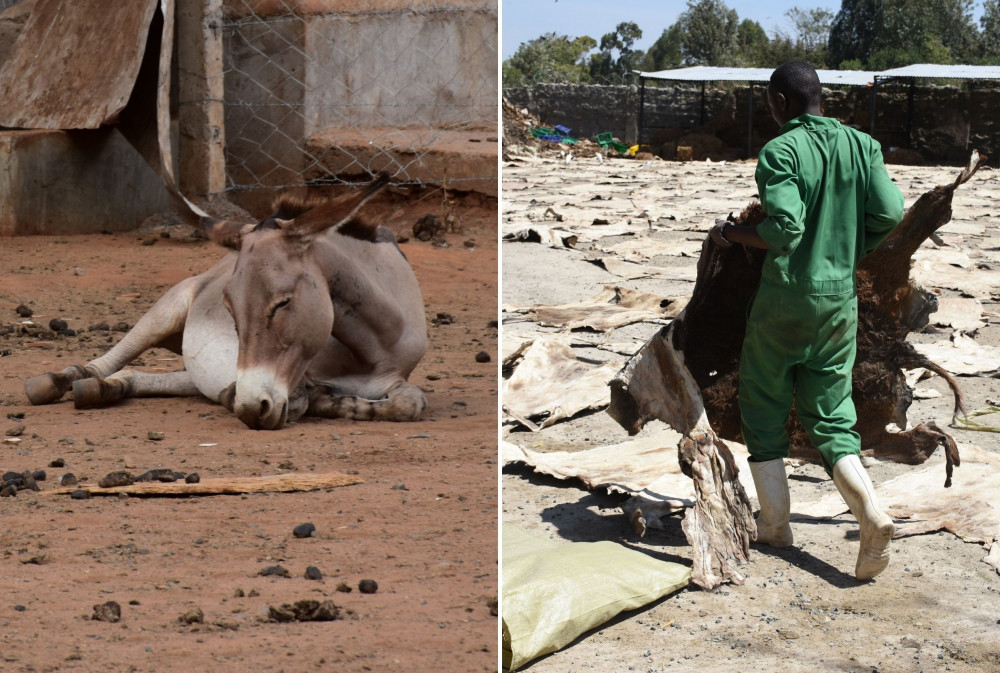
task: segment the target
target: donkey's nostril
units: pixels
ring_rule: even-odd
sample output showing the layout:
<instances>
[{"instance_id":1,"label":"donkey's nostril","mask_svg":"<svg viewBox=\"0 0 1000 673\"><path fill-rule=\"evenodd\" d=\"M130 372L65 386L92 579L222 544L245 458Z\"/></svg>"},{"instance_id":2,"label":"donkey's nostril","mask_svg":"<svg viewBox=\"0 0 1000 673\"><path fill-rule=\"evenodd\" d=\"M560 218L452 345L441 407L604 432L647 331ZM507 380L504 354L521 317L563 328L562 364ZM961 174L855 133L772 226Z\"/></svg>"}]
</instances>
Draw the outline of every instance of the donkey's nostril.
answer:
<instances>
[{"instance_id":1,"label":"donkey's nostril","mask_svg":"<svg viewBox=\"0 0 1000 673\"><path fill-rule=\"evenodd\" d=\"M262 400L260 404L260 417L264 418L269 414L271 407L271 403L267 400Z\"/></svg>"}]
</instances>

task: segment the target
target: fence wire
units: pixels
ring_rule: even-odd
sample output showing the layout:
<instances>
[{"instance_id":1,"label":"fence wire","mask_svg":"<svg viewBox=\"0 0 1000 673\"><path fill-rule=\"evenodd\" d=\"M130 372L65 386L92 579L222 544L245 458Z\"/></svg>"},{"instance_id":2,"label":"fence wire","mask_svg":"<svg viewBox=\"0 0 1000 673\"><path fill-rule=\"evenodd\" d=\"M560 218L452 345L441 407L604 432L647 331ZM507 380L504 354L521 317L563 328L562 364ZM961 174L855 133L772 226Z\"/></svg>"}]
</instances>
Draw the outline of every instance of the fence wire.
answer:
<instances>
[{"instance_id":1,"label":"fence wire","mask_svg":"<svg viewBox=\"0 0 1000 673\"><path fill-rule=\"evenodd\" d=\"M458 189L475 189L485 181L496 182L497 58L497 0L225 0L223 31L227 191L345 183L387 171L397 183L423 183L443 177ZM486 151L492 143L493 160L456 165L471 149Z\"/></svg>"}]
</instances>

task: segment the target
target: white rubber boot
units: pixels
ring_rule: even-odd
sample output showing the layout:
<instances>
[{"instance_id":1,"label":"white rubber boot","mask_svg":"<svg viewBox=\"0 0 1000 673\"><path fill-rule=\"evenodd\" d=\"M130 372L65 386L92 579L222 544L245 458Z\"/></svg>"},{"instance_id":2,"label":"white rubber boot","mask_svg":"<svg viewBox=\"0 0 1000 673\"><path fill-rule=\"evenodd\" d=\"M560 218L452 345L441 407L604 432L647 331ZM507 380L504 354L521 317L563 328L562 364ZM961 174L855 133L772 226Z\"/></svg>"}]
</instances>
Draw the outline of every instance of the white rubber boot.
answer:
<instances>
[{"instance_id":1,"label":"white rubber boot","mask_svg":"<svg viewBox=\"0 0 1000 673\"><path fill-rule=\"evenodd\" d=\"M890 559L890 545L894 532L894 525L891 518L882 511L873 486L857 455L848 455L837 462L833 470L834 483L860 525L860 548L856 564L855 575L858 580L870 580L885 569Z\"/></svg>"},{"instance_id":2,"label":"white rubber boot","mask_svg":"<svg viewBox=\"0 0 1000 673\"><path fill-rule=\"evenodd\" d=\"M778 547L786 547L793 544L793 534L789 523L790 513L790 498L786 472L782 458L768 461L748 463L755 485L760 506L760 512L756 520L757 531L756 542Z\"/></svg>"}]
</instances>

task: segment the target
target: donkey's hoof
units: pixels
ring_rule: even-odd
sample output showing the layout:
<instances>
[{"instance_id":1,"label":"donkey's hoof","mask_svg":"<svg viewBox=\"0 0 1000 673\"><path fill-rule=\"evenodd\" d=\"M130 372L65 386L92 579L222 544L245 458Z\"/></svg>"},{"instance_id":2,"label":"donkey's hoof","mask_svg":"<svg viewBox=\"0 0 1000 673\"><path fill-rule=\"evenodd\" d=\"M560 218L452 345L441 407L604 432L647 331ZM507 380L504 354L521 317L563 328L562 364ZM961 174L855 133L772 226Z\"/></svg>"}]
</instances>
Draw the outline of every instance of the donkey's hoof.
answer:
<instances>
[{"instance_id":1,"label":"donkey's hoof","mask_svg":"<svg viewBox=\"0 0 1000 673\"><path fill-rule=\"evenodd\" d=\"M101 385L105 382L98 378L88 378L78 380L73 382L73 395L74 405L76 409L85 409L99 407L108 402L106 392L102 389L107 386Z\"/></svg>"},{"instance_id":2,"label":"donkey's hoof","mask_svg":"<svg viewBox=\"0 0 1000 673\"><path fill-rule=\"evenodd\" d=\"M39 405L46 404L57 401L61 398L65 391L60 389L53 374L48 373L43 375L30 378L25 382L25 391L29 400L32 405Z\"/></svg>"}]
</instances>

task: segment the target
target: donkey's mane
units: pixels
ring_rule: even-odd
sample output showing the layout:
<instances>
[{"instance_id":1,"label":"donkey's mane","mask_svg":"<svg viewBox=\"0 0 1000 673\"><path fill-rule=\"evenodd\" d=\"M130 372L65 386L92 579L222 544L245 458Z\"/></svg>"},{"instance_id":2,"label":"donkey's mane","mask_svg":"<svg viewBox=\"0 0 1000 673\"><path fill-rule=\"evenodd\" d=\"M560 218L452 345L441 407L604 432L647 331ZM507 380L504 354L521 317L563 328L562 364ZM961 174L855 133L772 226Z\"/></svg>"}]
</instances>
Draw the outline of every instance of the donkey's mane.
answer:
<instances>
[{"instance_id":1,"label":"donkey's mane","mask_svg":"<svg viewBox=\"0 0 1000 673\"><path fill-rule=\"evenodd\" d=\"M272 204L272 217L284 220L290 220L299 216L308 211L329 203L331 199L319 196L301 196L287 193L279 196Z\"/></svg>"}]
</instances>

